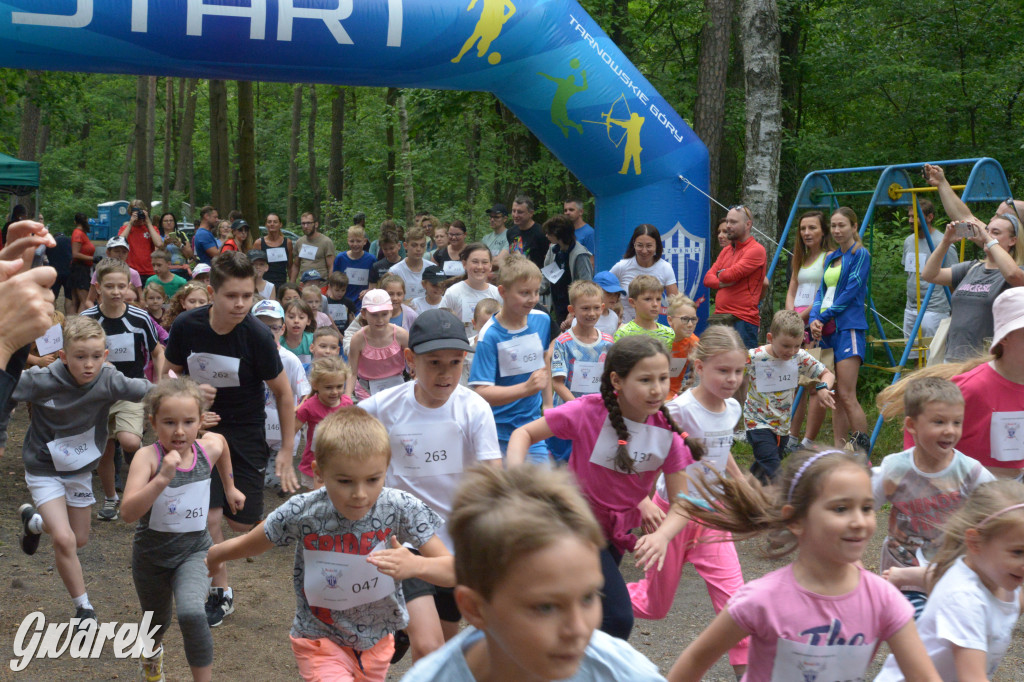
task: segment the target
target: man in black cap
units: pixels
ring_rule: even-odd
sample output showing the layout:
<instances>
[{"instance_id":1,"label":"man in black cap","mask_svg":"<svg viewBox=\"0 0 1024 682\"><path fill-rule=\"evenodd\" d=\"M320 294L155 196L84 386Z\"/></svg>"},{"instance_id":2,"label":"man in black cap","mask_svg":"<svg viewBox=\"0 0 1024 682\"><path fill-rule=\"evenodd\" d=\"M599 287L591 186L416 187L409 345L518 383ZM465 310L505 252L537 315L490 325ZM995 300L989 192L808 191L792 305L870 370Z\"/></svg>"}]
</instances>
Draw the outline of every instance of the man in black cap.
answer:
<instances>
[{"instance_id":1,"label":"man in black cap","mask_svg":"<svg viewBox=\"0 0 1024 682\"><path fill-rule=\"evenodd\" d=\"M490 228L492 229L492 233L484 236L481 240L490 250L492 257L496 257L501 253L507 251L509 242L507 233L506 222L508 212L504 204L496 203L486 212L489 217Z\"/></svg>"}]
</instances>

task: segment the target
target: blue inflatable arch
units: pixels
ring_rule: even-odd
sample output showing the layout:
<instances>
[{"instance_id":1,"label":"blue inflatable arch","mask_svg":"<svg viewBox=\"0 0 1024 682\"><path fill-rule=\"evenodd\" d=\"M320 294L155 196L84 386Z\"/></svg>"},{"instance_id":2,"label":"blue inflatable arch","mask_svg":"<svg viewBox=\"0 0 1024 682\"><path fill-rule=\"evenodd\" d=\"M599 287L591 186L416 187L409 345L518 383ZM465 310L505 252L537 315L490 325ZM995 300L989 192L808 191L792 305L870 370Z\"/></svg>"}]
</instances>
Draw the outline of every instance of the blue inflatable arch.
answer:
<instances>
[{"instance_id":1,"label":"blue inflatable arch","mask_svg":"<svg viewBox=\"0 0 1024 682\"><path fill-rule=\"evenodd\" d=\"M0 66L43 70L162 75L209 78L429 88L492 92L507 105L596 197L597 269L609 269L621 256L633 228L642 222L656 225L665 239L666 256L676 267L681 291L697 300L707 296L700 281L707 266L709 202L681 178L707 191L708 155L703 143L574 0L0 0Z\"/></svg>"}]
</instances>

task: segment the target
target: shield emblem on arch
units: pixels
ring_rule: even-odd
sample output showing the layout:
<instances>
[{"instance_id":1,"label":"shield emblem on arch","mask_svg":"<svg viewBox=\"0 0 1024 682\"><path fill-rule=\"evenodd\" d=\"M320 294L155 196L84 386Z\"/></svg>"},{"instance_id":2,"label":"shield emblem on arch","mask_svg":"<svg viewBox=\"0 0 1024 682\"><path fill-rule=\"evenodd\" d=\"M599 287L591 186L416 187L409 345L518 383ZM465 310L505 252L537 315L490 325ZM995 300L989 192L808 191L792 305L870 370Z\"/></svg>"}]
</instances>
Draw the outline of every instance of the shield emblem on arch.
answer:
<instances>
[{"instance_id":1,"label":"shield emblem on arch","mask_svg":"<svg viewBox=\"0 0 1024 682\"><path fill-rule=\"evenodd\" d=\"M687 231L678 220L673 228L663 235L664 257L672 266L676 274L680 292L695 300L698 289L703 279L705 268L706 238L695 235Z\"/></svg>"}]
</instances>

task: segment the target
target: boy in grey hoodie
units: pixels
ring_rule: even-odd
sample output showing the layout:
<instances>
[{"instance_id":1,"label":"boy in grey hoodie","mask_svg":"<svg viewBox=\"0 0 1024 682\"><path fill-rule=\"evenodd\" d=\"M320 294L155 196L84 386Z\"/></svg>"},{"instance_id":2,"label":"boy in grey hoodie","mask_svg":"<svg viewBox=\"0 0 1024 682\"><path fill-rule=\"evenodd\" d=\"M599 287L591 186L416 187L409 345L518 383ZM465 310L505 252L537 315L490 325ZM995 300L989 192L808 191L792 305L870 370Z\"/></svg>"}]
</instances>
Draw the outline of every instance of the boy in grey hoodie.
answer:
<instances>
[{"instance_id":1,"label":"boy in grey hoodie","mask_svg":"<svg viewBox=\"0 0 1024 682\"><path fill-rule=\"evenodd\" d=\"M96 622L96 615L89 601L77 549L85 546L88 540L93 502L92 472L106 444L108 411L116 400L140 401L152 386L146 379L128 379L107 362L104 331L95 320L79 316L69 319L63 327L64 347L60 352L60 361L45 367L35 367L22 374L11 399L32 404L31 419L22 449L26 481L35 505L25 504L19 509L24 527L22 550L32 555L38 547L41 532L47 532L53 541L57 570L73 600L80 628L90 620Z\"/></svg>"}]
</instances>

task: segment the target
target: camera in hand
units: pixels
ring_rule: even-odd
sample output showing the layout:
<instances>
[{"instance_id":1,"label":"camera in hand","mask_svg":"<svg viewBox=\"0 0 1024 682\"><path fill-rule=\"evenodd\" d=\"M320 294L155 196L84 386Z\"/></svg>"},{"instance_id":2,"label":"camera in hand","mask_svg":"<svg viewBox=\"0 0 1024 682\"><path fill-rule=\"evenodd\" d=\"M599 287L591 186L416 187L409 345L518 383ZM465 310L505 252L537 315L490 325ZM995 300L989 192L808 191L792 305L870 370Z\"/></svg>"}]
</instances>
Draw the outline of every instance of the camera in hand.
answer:
<instances>
[{"instance_id":1,"label":"camera in hand","mask_svg":"<svg viewBox=\"0 0 1024 682\"><path fill-rule=\"evenodd\" d=\"M955 236L959 239L971 238L974 234L974 226L971 222L963 221L953 222Z\"/></svg>"}]
</instances>

